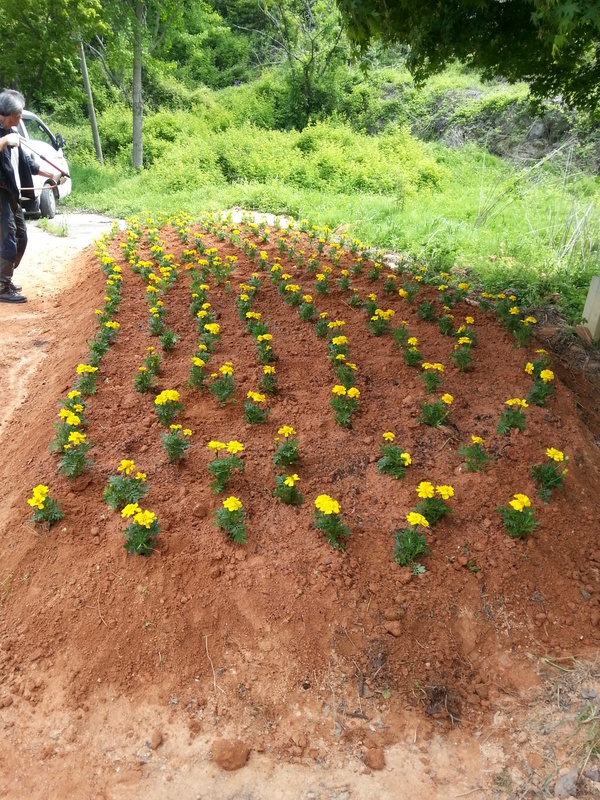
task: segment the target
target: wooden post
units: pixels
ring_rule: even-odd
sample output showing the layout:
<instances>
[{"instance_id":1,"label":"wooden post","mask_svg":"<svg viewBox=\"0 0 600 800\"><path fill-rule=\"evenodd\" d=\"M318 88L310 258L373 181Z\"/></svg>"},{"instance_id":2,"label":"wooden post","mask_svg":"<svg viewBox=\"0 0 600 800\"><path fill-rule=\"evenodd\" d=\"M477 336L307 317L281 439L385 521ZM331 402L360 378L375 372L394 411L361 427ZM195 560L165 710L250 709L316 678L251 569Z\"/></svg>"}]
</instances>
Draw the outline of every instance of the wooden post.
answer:
<instances>
[{"instance_id":1,"label":"wooden post","mask_svg":"<svg viewBox=\"0 0 600 800\"><path fill-rule=\"evenodd\" d=\"M593 341L600 340L600 275L592 278L583 313L583 325L590 333Z\"/></svg>"}]
</instances>

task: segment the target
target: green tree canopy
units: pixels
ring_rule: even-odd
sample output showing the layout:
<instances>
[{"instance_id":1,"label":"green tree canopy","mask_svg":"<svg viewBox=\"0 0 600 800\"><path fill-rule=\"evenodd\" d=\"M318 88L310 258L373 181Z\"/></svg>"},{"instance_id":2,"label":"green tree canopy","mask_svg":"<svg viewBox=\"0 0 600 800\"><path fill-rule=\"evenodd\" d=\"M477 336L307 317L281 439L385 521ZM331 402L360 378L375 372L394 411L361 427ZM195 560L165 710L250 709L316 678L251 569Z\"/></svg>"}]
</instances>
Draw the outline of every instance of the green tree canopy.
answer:
<instances>
[{"instance_id":1,"label":"green tree canopy","mask_svg":"<svg viewBox=\"0 0 600 800\"><path fill-rule=\"evenodd\" d=\"M511 82L524 81L529 83L533 97L542 98L560 95L571 105L591 109L596 108L600 97L600 0L442 0L337 0L350 38L357 47L364 50L372 40L409 45L408 64L418 83L441 70L451 61L458 60L478 70L484 78L505 77Z\"/></svg>"},{"instance_id":2,"label":"green tree canopy","mask_svg":"<svg viewBox=\"0 0 600 800\"><path fill-rule=\"evenodd\" d=\"M75 87L79 87L77 52L79 38L90 36L102 30L101 7L98 0L2 0L0 7L0 85L20 89L29 104L33 100L42 105L48 97L69 96Z\"/></svg>"}]
</instances>

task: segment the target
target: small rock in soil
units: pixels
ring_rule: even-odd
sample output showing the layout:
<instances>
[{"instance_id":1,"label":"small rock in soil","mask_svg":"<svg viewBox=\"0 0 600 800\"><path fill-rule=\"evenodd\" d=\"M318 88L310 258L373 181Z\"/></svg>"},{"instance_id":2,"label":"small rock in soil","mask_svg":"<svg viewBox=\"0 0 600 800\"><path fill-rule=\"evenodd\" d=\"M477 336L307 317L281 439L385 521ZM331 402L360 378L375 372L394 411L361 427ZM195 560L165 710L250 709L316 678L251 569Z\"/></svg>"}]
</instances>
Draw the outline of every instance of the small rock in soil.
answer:
<instances>
[{"instance_id":1,"label":"small rock in soil","mask_svg":"<svg viewBox=\"0 0 600 800\"><path fill-rule=\"evenodd\" d=\"M250 751L248 747L242 742L238 740L232 740L220 739L213 742L211 749L212 759L223 769L229 771L233 771L241 768L246 765Z\"/></svg>"},{"instance_id":2,"label":"small rock in soil","mask_svg":"<svg viewBox=\"0 0 600 800\"><path fill-rule=\"evenodd\" d=\"M584 771L583 776L589 780L596 782L600 782L600 771L597 769L590 769Z\"/></svg>"},{"instance_id":3,"label":"small rock in soil","mask_svg":"<svg viewBox=\"0 0 600 800\"><path fill-rule=\"evenodd\" d=\"M578 770L572 770L564 775L560 776L555 783L554 792L554 796L557 798L562 798L577 797L577 784Z\"/></svg>"},{"instance_id":4,"label":"small rock in soil","mask_svg":"<svg viewBox=\"0 0 600 800\"><path fill-rule=\"evenodd\" d=\"M402 627L399 621L394 620L392 621L386 621L383 626L385 631L395 637L400 637L402 634Z\"/></svg>"},{"instance_id":5,"label":"small rock in soil","mask_svg":"<svg viewBox=\"0 0 600 800\"><path fill-rule=\"evenodd\" d=\"M363 754L363 760L366 766L373 770L382 770L385 766L385 759L383 750L379 748L366 748Z\"/></svg>"},{"instance_id":6,"label":"small rock in soil","mask_svg":"<svg viewBox=\"0 0 600 800\"><path fill-rule=\"evenodd\" d=\"M154 730L151 734L150 738L148 742L149 747L153 750L155 750L159 747L163 740L162 734L159 730Z\"/></svg>"}]
</instances>

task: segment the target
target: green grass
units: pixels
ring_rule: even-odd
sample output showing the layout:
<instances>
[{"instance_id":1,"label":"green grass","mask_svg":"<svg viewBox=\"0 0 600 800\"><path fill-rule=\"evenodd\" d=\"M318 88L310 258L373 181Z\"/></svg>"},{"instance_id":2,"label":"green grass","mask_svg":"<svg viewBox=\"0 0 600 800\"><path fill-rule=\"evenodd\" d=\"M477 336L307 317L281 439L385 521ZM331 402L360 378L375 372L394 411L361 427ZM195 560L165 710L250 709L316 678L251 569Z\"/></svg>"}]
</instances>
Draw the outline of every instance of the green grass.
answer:
<instances>
[{"instance_id":1,"label":"green grass","mask_svg":"<svg viewBox=\"0 0 600 800\"><path fill-rule=\"evenodd\" d=\"M473 143L456 149L418 140L405 129L390 124L379 136L366 135L348 122L321 122L302 131L269 130L237 120L232 111L236 88L206 94L206 101L192 112L162 112L147 119L145 131L146 168L137 175L128 166L129 148L120 148L114 125L124 117L113 110L103 122L105 135L115 148L109 166L101 167L94 162L90 136L84 128L63 131L77 146L70 156L74 190L66 205L123 217L142 211L186 211L192 215L237 206L293 216L345 231L376 246L410 252L445 269L456 267L469 271L487 291L517 290L522 305L535 306L559 292L562 307L571 322L580 318L590 277L599 271L600 218L598 204L598 179L577 170L567 149L534 168L523 169L490 155ZM464 118L520 99L523 88L493 86L484 95L468 98L453 114ZM457 72L436 78L413 102L429 103L432 96L448 99L448 92L461 92L473 84L473 77ZM258 87L238 87L243 108L249 109L261 94Z\"/></svg>"}]
</instances>

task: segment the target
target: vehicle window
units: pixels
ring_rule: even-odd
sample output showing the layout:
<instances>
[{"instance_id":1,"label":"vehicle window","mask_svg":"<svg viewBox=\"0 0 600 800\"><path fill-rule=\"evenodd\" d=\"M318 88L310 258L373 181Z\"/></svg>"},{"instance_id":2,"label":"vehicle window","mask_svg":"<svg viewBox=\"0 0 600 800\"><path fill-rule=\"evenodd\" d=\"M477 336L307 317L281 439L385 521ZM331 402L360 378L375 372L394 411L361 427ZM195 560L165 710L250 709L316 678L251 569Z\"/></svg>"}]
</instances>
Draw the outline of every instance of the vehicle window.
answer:
<instances>
[{"instance_id":1,"label":"vehicle window","mask_svg":"<svg viewBox=\"0 0 600 800\"><path fill-rule=\"evenodd\" d=\"M42 141L54 147L54 142L47 129L35 120L33 119L26 119L22 118L21 123L26 127L29 138L35 140Z\"/></svg>"}]
</instances>

